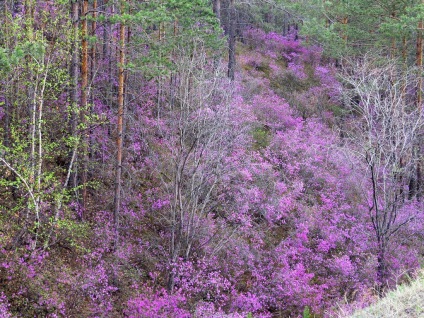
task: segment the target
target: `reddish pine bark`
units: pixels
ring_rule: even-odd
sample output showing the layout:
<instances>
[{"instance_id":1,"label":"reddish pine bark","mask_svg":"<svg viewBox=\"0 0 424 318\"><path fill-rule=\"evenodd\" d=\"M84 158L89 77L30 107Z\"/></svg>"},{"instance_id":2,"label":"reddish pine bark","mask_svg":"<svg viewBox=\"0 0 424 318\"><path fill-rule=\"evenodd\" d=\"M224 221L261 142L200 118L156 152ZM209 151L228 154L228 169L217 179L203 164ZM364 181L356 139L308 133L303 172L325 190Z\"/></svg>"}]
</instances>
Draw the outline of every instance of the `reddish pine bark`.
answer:
<instances>
[{"instance_id":1,"label":"reddish pine bark","mask_svg":"<svg viewBox=\"0 0 424 318\"><path fill-rule=\"evenodd\" d=\"M116 142L117 152L116 163L115 186L114 213L113 217L114 217L115 245L115 249L117 248L119 237L118 230L119 232L119 219L121 199L121 185L122 163L123 126L124 104L124 78L125 50L125 24L121 21L119 31L119 39L120 43L119 52L118 85L118 104L117 137Z\"/></svg>"}]
</instances>

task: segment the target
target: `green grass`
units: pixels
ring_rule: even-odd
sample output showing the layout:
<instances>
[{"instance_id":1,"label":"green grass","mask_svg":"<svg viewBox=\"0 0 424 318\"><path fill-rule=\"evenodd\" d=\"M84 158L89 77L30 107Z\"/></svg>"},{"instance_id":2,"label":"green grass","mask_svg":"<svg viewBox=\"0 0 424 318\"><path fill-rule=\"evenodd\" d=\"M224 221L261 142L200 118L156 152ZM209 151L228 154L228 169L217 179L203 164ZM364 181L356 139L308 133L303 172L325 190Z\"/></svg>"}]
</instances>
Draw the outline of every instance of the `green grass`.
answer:
<instances>
[{"instance_id":1,"label":"green grass","mask_svg":"<svg viewBox=\"0 0 424 318\"><path fill-rule=\"evenodd\" d=\"M424 317L424 272L421 272L417 279L408 284L399 285L395 290L389 292L386 296L373 305L364 309L357 311L351 315L341 315L338 317L351 318L419 318Z\"/></svg>"}]
</instances>

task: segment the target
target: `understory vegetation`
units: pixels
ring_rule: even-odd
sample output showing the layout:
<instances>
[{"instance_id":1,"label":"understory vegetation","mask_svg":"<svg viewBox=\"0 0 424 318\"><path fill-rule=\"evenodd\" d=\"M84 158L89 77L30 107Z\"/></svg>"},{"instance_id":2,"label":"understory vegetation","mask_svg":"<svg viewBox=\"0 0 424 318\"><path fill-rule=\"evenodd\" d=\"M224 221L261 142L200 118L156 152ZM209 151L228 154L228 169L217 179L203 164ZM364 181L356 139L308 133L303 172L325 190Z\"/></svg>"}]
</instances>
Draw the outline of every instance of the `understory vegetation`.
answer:
<instances>
[{"instance_id":1,"label":"understory vegetation","mask_svg":"<svg viewBox=\"0 0 424 318\"><path fill-rule=\"evenodd\" d=\"M303 12L296 1L237 2L233 0L129 1L87 1L3 0L0 23L0 317L329 317L352 314L354 310L373 304L390 290L417 275L424 254L423 151L422 55L420 66L411 56L419 57L422 52L407 52L404 44L422 34L400 28L398 23L416 23L421 14L414 4L402 9L395 0L396 26L382 21L380 42L375 42L375 51L364 52L350 42L365 43L366 20L344 19L365 8L360 0L354 10L337 4L317 21L316 1L310 1ZM386 311L375 316L390 317L400 301L389 294L380 304ZM423 301L422 277L407 291ZM424 312L418 303L403 308L404 315L413 310L417 317ZM375 306L352 317L374 317ZM402 29L394 40L383 32ZM325 34L311 27L311 20L321 24Z\"/></svg>"}]
</instances>

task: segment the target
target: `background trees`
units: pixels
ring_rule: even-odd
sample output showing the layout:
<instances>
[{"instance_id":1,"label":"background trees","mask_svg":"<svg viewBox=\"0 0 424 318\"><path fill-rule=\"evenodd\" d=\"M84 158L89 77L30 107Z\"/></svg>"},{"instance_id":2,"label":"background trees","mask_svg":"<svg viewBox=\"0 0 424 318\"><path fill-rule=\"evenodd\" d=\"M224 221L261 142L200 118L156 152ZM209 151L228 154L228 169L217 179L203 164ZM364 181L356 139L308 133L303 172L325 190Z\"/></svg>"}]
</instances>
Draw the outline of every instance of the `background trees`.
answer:
<instances>
[{"instance_id":1,"label":"background trees","mask_svg":"<svg viewBox=\"0 0 424 318\"><path fill-rule=\"evenodd\" d=\"M353 110L358 112L359 117L355 118L353 142L358 145L358 153L367 163L367 175L371 182L368 197L370 218L374 228L378 249L378 265L377 272L381 289L387 279L387 253L391 248L391 241L396 240L394 236L401 228L418 217L420 213L416 206L415 169L418 159L415 153L415 148L422 135L423 122L422 111L416 108L415 97L415 90L420 79L414 69L406 70L394 61L384 64L379 63L367 57L362 61L348 66L347 75L343 78L350 89L346 90L346 95Z\"/></svg>"},{"instance_id":2,"label":"background trees","mask_svg":"<svg viewBox=\"0 0 424 318\"><path fill-rule=\"evenodd\" d=\"M421 1L397 1L387 0L370 3L362 0L346 1L313 1L297 1L291 2L281 1L284 6L303 21L301 31L305 35L321 44L329 55L336 57L351 55L359 56L374 48L380 48L380 54L393 57L402 57L412 65L415 60L416 45L417 37L420 32L418 25L422 15Z\"/></svg>"},{"instance_id":3,"label":"background trees","mask_svg":"<svg viewBox=\"0 0 424 318\"><path fill-rule=\"evenodd\" d=\"M345 299L363 304L369 301L375 281L392 283L399 273L411 273L420 264L422 220L418 176L422 117L417 107L420 73L408 66L417 63L418 48L405 45L417 42L420 7L388 1L370 5L359 1L343 2L304 1L302 11L295 11L299 2L263 1L209 1L62 1L55 3L35 1L4 1L0 29L0 210L0 310L28 316L147 316L210 317L216 315L294 316L307 312L323 316L338 300ZM377 56L399 57L400 65L369 62L360 55L372 40L379 49ZM340 55L351 58L353 66L341 69ZM316 46L318 40L332 52ZM344 81L336 80L341 70Z\"/></svg>"}]
</instances>

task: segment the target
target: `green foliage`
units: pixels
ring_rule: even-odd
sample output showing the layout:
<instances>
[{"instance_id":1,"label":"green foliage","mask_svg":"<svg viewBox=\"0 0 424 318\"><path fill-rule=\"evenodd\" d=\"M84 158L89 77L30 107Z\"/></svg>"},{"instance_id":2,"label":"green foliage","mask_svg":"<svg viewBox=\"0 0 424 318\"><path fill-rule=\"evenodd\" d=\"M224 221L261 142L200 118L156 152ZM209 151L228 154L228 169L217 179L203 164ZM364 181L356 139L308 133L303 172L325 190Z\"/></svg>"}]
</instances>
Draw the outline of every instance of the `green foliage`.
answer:
<instances>
[{"instance_id":1,"label":"green foliage","mask_svg":"<svg viewBox=\"0 0 424 318\"><path fill-rule=\"evenodd\" d=\"M296 19L291 19L287 14L287 6L284 2L279 0L269 1L249 0L251 1L240 1L235 3L240 16L248 21L243 21L247 28L249 25L253 27L262 29L266 32L284 32L284 23L292 22Z\"/></svg>"},{"instance_id":2,"label":"green foliage","mask_svg":"<svg viewBox=\"0 0 424 318\"><path fill-rule=\"evenodd\" d=\"M279 94L286 97L287 93L295 91L301 91L305 90L309 87L308 86L306 82L299 79L294 75L290 73L288 73L283 76L282 76L271 78L271 87Z\"/></svg>"},{"instance_id":3,"label":"green foliage","mask_svg":"<svg viewBox=\"0 0 424 318\"><path fill-rule=\"evenodd\" d=\"M7 54L5 49L4 48L0 48L0 70L5 71L10 71L10 65L9 58Z\"/></svg>"},{"instance_id":4,"label":"green foliage","mask_svg":"<svg viewBox=\"0 0 424 318\"><path fill-rule=\"evenodd\" d=\"M90 228L88 223L77 222L77 221L65 218L59 220L55 223L53 219L50 219L50 226L55 227L59 234L69 245L77 250L77 251L86 253L90 251L84 246L85 242L89 237L90 232Z\"/></svg>"},{"instance_id":5,"label":"green foliage","mask_svg":"<svg viewBox=\"0 0 424 318\"><path fill-rule=\"evenodd\" d=\"M396 54L401 55L402 41L415 42L418 22L424 18L424 5L418 0L397 1L391 0L376 1L358 0L343 1L339 0L330 1L312 0L305 1L284 1L285 6L297 17L302 20L301 27L301 33L324 47L327 55L339 58L354 55L361 55L372 49L384 50L393 52L393 45L396 49ZM408 50L415 49L414 45L409 45Z\"/></svg>"},{"instance_id":6,"label":"green foliage","mask_svg":"<svg viewBox=\"0 0 424 318\"><path fill-rule=\"evenodd\" d=\"M38 61L42 60L46 51L47 44L43 41L27 41L22 44L21 49L24 54L30 56L34 59Z\"/></svg>"},{"instance_id":7,"label":"green foliage","mask_svg":"<svg viewBox=\"0 0 424 318\"><path fill-rule=\"evenodd\" d=\"M0 47L0 72L3 73L10 72L12 68L18 64L26 54L25 47L19 46L17 46L13 51L9 52L9 50L5 48Z\"/></svg>"},{"instance_id":8,"label":"green foliage","mask_svg":"<svg viewBox=\"0 0 424 318\"><path fill-rule=\"evenodd\" d=\"M266 148L269 144L271 139L270 132L266 127L256 127L252 132L252 136L254 141L253 148L256 150L262 149Z\"/></svg>"},{"instance_id":9,"label":"green foliage","mask_svg":"<svg viewBox=\"0 0 424 318\"><path fill-rule=\"evenodd\" d=\"M307 305L304 309L302 317L305 318L310 318L312 317L310 311L310 309Z\"/></svg>"},{"instance_id":10,"label":"green foliage","mask_svg":"<svg viewBox=\"0 0 424 318\"><path fill-rule=\"evenodd\" d=\"M155 78L169 74L175 67L173 59L174 52L178 47L191 48L200 39L212 55L221 55L225 42L221 35L222 31L219 26L219 22L216 18L208 1L202 0L191 1L185 0L183 1L153 1L137 3L134 9L136 13L132 15L124 15L123 19L135 28L142 28L145 32L134 34L132 40L134 47L133 55L129 57L129 62L126 67L136 70L141 70L146 77L151 78Z\"/></svg>"}]
</instances>

